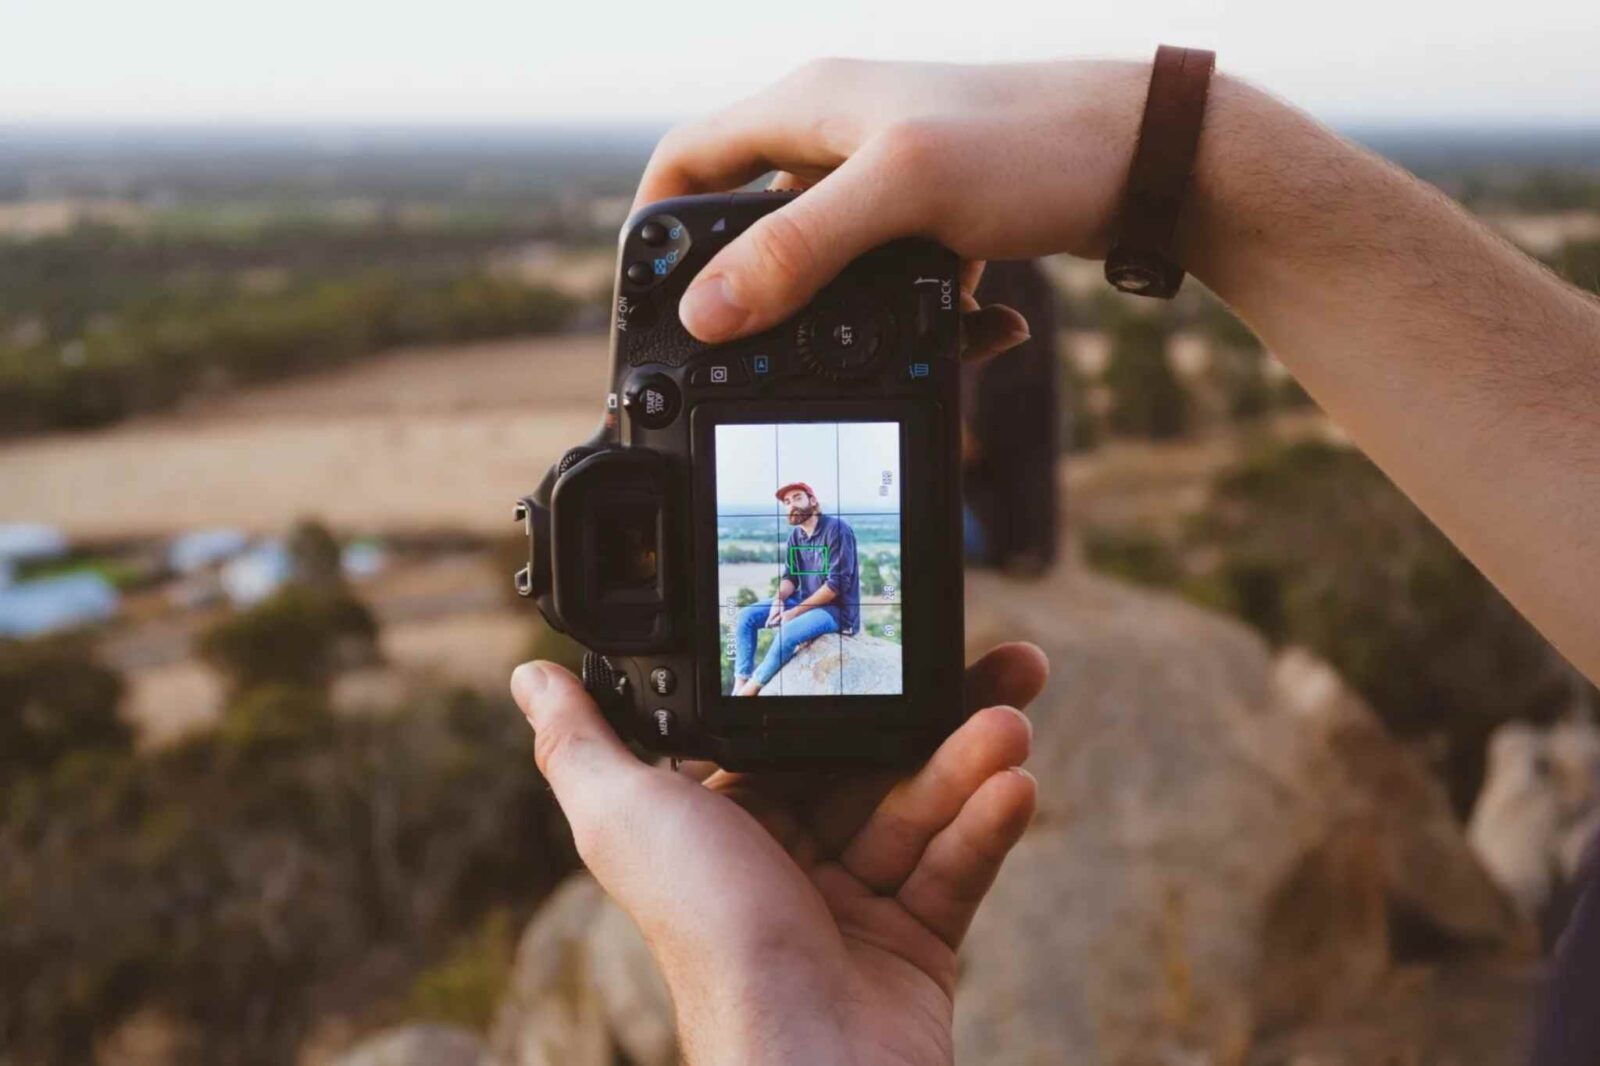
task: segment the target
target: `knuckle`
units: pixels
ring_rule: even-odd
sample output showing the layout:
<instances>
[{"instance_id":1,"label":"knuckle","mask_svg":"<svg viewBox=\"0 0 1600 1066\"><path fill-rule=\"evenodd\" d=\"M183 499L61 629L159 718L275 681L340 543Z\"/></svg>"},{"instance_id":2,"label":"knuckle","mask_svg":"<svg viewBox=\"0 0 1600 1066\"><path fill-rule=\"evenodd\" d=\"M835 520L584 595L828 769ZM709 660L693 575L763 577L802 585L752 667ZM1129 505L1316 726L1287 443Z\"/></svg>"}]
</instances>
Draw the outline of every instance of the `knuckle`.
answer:
<instances>
[{"instance_id":1,"label":"knuckle","mask_svg":"<svg viewBox=\"0 0 1600 1066\"><path fill-rule=\"evenodd\" d=\"M573 757L575 747L581 746L582 739L565 730L547 728L535 731L534 752L536 765L547 780L552 780Z\"/></svg>"},{"instance_id":2,"label":"knuckle","mask_svg":"<svg viewBox=\"0 0 1600 1066\"><path fill-rule=\"evenodd\" d=\"M884 165L898 172L928 177L933 177L943 166L949 150L949 138L945 129L937 122L925 119L912 119L896 122L886 127L879 136L877 146Z\"/></svg>"},{"instance_id":3,"label":"knuckle","mask_svg":"<svg viewBox=\"0 0 1600 1066\"><path fill-rule=\"evenodd\" d=\"M749 239L758 268L765 280L775 283L787 294L803 286L814 273L819 260L811 238L788 211L779 211L766 217L749 232Z\"/></svg>"},{"instance_id":4,"label":"knuckle","mask_svg":"<svg viewBox=\"0 0 1600 1066\"><path fill-rule=\"evenodd\" d=\"M836 85L841 78L853 73L862 61L833 56L824 56L809 60L797 68L790 77L792 81L811 86L827 86Z\"/></svg>"},{"instance_id":5,"label":"knuckle","mask_svg":"<svg viewBox=\"0 0 1600 1066\"><path fill-rule=\"evenodd\" d=\"M693 135L692 131L693 123L680 123L668 129L659 140L652 154L651 166L670 165L684 154Z\"/></svg>"}]
</instances>

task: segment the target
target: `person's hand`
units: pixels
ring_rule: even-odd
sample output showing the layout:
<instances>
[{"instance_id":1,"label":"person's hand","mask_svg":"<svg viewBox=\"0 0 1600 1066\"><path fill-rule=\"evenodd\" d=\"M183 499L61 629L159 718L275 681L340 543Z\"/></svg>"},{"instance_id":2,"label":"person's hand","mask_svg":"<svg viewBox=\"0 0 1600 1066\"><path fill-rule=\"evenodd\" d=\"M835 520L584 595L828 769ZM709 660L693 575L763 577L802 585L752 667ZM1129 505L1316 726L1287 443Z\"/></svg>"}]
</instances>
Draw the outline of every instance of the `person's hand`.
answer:
<instances>
[{"instance_id":1,"label":"person's hand","mask_svg":"<svg viewBox=\"0 0 1600 1066\"><path fill-rule=\"evenodd\" d=\"M780 602L774 602L764 625L765 628L771 628L778 625L783 614L784 610Z\"/></svg>"},{"instance_id":2,"label":"person's hand","mask_svg":"<svg viewBox=\"0 0 1600 1066\"><path fill-rule=\"evenodd\" d=\"M798 605L794 607L782 611L773 624L787 623L792 622L797 618L806 612L807 608Z\"/></svg>"},{"instance_id":3,"label":"person's hand","mask_svg":"<svg viewBox=\"0 0 1600 1066\"><path fill-rule=\"evenodd\" d=\"M691 1063L949 1063L957 950L979 903L1033 815L1037 785L1020 766L1029 753L1031 726L1018 710L1040 692L1048 672L1043 653L1029 644L999 646L967 671L967 699L978 710L914 774L714 773L703 782L641 762L622 744L572 674L548 663L525 663L512 676L512 692L535 729L535 758L572 826L579 854L601 885L637 921L672 991L685 1055Z\"/></svg>"},{"instance_id":4,"label":"person's hand","mask_svg":"<svg viewBox=\"0 0 1600 1066\"><path fill-rule=\"evenodd\" d=\"M761 219L709 261L688 289L679 308L685 326L702 341L718 342L766 329L800 308L850 260L895 237L916 234L938 239L970 262L962 284L965 311L978 311L970 296L983 260L1063 253L1103 257L1133 151L1150 71L1149 63L1092 61L983 66L828 60L809 64L773 86L709 118L675 128L660 142L643 176L634 207L676 195L731 189L777 169L779 186L806 189L795 201ZM964 317L968 346L982 355L1026 338L1026 328L1014 311L997 307Z\"/></svg>"}]
</instances>

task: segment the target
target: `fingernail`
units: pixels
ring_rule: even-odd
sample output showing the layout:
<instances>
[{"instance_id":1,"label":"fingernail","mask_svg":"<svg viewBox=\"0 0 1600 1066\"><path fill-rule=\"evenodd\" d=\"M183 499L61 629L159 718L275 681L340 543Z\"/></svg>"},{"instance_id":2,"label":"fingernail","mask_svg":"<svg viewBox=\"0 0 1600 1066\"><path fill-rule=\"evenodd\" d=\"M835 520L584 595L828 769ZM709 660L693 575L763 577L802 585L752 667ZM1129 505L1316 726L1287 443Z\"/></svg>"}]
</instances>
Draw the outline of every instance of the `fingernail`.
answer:
<instances>
[{"instance_id":1,"label":"fingernail","mask_svg":"<svg viewBox=\"0 0 1600 1066\"><path fill-rule=\"evenodd\" d=\"M511 686L514 697L524 708L525 714L529 714L532 702L547 687L549 679L548 674L542 663L536 661L522 664L514 670L511 680Z\"/></svg>"},{"instance_id":2,"label":"fingernail","mask_svg":"<svg viewBox=\"0 0 1600 1066\"><path fill-rule=\"evenodd\" d=\"M736 301L726 278L719 276L698 279L685 293L680 302L680 318L686 328L701 340L718 340L735 332L749 317L749 312Z\"/></svg>"},{"instance_id":3,"label":"fingernail","mask_svg":"<svg viewBox=\"0 0 1600 1066\"><path fill-rule=\"evenodd\" d=\"M1017 774L1027 779L1037 785L1037 778L1028 770L1020 766L1009 768L1009 772Z\"/></svg>"},{"instance_id":4,"label":"fingernail","mask_svg":"<svg viewBox=\"0 0 1600 1066\"><path fill-rule=\"evenodd\" d=\"M1002 337L1002 344L1005 349L1009 349L1022 344L1031 339L1031 332L1024 330L1010 330Z\"/></svg>"}]
</instances>

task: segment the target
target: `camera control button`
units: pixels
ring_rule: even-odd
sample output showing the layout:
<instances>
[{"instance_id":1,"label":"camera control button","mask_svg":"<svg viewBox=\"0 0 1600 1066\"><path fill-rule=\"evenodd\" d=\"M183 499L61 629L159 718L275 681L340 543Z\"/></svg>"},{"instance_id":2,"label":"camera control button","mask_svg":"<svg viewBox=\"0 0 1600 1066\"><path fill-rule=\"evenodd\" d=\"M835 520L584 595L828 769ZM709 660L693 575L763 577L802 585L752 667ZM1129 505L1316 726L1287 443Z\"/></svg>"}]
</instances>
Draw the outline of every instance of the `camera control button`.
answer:
<instances>
[{"instance_id":1,"label":"camera control button","mask_svg":"<svg viewBox=\"0 0 1600 1066\"><path fill-rule=\"evenodd\" d=\"M731 359L699 366L691 373L690 384L696 387L719 387L749 384L749 378L743 366L739 361Z\"/></svg>"},{"instance_id":2,"label":"camera control button","mask_svg":"<svg viewBox=\"0 0 1600 1066\"><path fill-rule=\"evenodd\" d=\"M665 427L677 417L681 404L681 397L677 386L667 378L657 375L631 384L623 395L622 406L632 420L647 428L656 429Z\"/></svg>"},{"instance_id":3,"label":"camera control button","mask_svg":"<svg viewBox=\"0 0 1600 1066\"><path fill-rule=\"evenodd\" d=\"M675 735L676 718L673 712L666 708L656 708L651 714L654 723L655 733L658 738L669 739Z\"/></svg>"},{"instance_id":4,"label":"camera control button","mask_svg":"<svg viewBox=\"0 0 1600 1066\"><path fill-rule=\"evenodd\" d=\"M649 682L651 691L660 696L670 696L676 689L676 676L670 668L664 667L657 667L649 674Z\"/></svg>"},{"instance_id":5,"label":"camera control button","mask_svg":"<svg viewBox=\"0 0 1600 1066\"><path fill-rule=\"evenodd\" d=\"M861 299L848 298L823 305L801 324L796 339L802 360L812 372L834 380L859 376L871 371L881 352L890 345L894 330L892 318L885 312Z\"/></svg>"},{"instance_id":6,"label":"camera control button","mask_svg":"<svg viewBox=\"0 0 1600 1066\"><path fill-rule=\"evenodd\" d=\"M667 227L655 220L644 222L639 231L639 237L647 245L656 246L666 242L668 232Z\"/></svg>"},{"instance_id":7,"label":"camera control button","mask_svg":"<svg viewBox=\"0 0 1600 1066\"><path fill-rule=\"evenodd\" d=\"M743 361L751 378L757 382L771 379L777 372L777 364L774 356L763 353L745 356Z\"/></svg>"},{"instance_id":8,"label":"camera control button","mask_svg":"<svg viewBox=\"0 0 1600 1066\"><path fill-rule=\"evenodd\" d=\"M625 272L628 281L636 285L646 285L655 277L651 264L644 261L637 261L628 265Z\"/></svg>"}]
</instances>

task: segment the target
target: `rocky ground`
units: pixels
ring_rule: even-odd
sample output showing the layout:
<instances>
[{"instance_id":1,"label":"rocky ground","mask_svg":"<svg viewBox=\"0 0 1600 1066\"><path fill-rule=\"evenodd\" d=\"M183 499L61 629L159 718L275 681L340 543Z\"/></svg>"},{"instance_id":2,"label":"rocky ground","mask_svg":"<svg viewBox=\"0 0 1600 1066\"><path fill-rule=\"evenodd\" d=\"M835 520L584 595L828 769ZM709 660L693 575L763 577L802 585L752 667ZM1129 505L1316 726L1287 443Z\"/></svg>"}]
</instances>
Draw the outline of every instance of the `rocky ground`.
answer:
<instances>
[{"instance_id":1,"label":"rocky ground","mask_svg":"<svg viewBox=\"0 0 1600 1066\"><path fill-rule=\"evenodd\" d=\"M973 650L1002 638L1033 638L1053 659L1051 684L1033 709L1040 814L1004 870L964 949L957 1023L957 1061L1022 1066L1050 1063L1221 1066L1488 1066L1516 1060L1525 1043L1540 974L1530 930L1476 862L1439 786L1326 666L1301 651L1275 656L1248 630L1177 601L1067 569L1033 583L978 574L968 584ZM668 999L636 930L586 878L578 877L551 899L525 933L500 1011L480 1050L489 1066L611 1066L618 1051L634 1066L667 1066L677 1060ZM389 1066L424 1062L398 1054Z\"/></svg>"}]
</instances>

